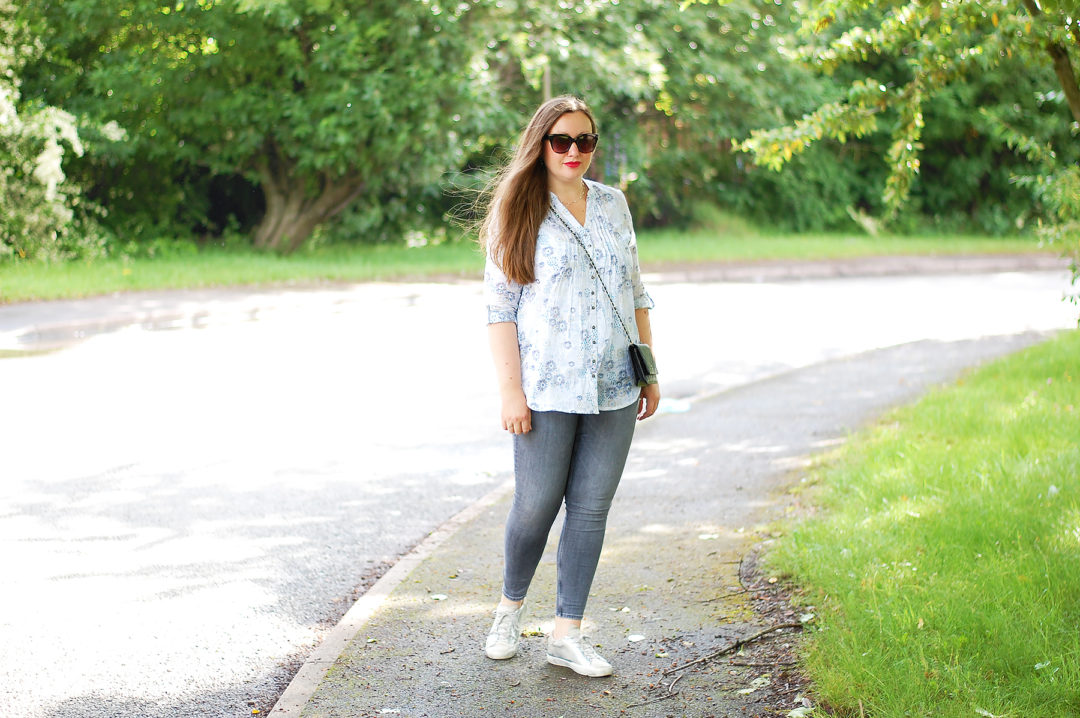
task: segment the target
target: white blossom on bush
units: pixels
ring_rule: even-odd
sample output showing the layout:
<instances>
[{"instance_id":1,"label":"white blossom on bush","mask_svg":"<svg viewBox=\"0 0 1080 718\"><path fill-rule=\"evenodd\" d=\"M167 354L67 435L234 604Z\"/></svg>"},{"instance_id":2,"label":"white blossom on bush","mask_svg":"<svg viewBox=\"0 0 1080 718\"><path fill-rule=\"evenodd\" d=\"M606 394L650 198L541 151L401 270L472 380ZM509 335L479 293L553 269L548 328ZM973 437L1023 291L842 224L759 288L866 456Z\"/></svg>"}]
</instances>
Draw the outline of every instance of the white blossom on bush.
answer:
<instances>
[{"instance_id":1,"label":"white blossom on bush","mask_svg":"<svg viewBox=\"0 0 1080 718\"><path fill-rule=\"evenodd\" d=\"M62 167L64 152L61 140L65 141L70 146L77 156L82 156L84 150L79 138L74 116L62 110L50 107L33 116L27 126L33 128L32 133L45 140L44 148L35 159L34 178L44 186L46 201L52 202L57 199L57 187L64 182L65 176Z\"/></svg>"},{"instance_id":2,"label":"white blossom on bush","mask_svg":"<svg viewBox=\"0 0 1080 718\"><path fill-rule=\"evenodd\" d=\"M75 116L58 108L46 107L33 113L19 113L19 67L41 52L40 43L20 32L15 16L15 6L13 0L0 0L0 259L13 255L23 258L59 259L72 254L72 247L89 248L95 243L73 235L79 228L74 227L75 213L73 209L79 198L79 190L67 182L63 169L63 160L68 149L79 157L84 151ZM106 137L123 137L120 127L107 128Z\"/></svg>"}]
</instances>

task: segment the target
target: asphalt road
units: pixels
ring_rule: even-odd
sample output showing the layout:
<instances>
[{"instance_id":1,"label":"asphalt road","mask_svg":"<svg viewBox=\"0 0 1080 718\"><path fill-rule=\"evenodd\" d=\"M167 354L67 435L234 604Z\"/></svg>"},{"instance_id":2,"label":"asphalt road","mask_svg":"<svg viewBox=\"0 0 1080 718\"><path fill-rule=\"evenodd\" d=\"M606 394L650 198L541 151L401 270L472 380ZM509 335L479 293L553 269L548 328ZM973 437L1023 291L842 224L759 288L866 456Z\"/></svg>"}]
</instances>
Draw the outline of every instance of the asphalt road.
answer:
<instances>
[{"instance_id":1,"label":"asphalt road","mask_svg":"<svg viewBox=\"0 0 1080 718\"><path fill-rule=\"evenodd\" d=\"M372 570L398 556L452 515L509 478L509 443L499 431L478 286L461 285L370 285L305 295L292 311L237 315L174 331L120 329L52 353L0 360L0 645L0 716L239 716L268 710L303 658L348 606L348 597ZM882 347L929 339L944 342L1075 327L1075 309L1059 301L1068 281L1063 271L750 283L652 284L656 347L668 412L693 413L695 400L757 379Z\"/></svg>"}]
</instances>

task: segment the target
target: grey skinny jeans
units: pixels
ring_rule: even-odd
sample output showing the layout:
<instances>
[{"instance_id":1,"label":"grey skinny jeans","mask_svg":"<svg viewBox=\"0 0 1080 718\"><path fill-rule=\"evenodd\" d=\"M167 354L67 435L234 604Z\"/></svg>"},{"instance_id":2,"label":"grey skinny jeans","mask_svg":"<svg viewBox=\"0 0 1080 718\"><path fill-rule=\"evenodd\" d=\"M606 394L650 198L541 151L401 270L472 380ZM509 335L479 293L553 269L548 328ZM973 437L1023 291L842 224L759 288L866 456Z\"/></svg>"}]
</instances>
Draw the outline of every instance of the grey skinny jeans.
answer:
<instances>
[{"instance_id":1,"label":"grey skinny jeans","mask_svg":"<svg viewBox=\"0 0 1080 718\"><path fill-rule=\"evenodd\" d=\"M505 562L503 592L506 598L516 602L524 599L546 544L549 532L561 506L565 501L566 515L558 546L557 569L556 616L573 620L582 619L604 539L607 515L622 474L635 426L637 407L637 401L627 407L594 415L556 412L531 412L532 431L514 436L515 491L505 530Z\"/></svg>"}]
</instances>

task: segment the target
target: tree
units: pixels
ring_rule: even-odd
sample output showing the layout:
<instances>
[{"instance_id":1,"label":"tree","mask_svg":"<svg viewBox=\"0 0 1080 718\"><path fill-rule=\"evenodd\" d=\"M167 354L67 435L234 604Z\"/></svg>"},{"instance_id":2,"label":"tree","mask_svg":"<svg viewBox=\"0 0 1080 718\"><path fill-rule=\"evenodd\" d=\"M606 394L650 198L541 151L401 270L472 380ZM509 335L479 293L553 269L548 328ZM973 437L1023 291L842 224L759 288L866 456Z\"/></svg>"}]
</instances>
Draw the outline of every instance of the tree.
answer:
<instances>
[{"instance_id":1,"label":"tree","mask_svg":"<svg viewBox=\"0 0 1080 718\"><path fill-rule=\"evenodd\" d=\"M806 181L768 178L748 184L731 151L730 138L774 117L791 118L813 106L828 81L772 51L791 34L791 11L768 0L739 0L719 6L696 6L680 10L679 4L658 0L544 3L502 0L489 20L488 62L504 105L525 116L546 92L579 94L593 105L601 124L602 148L593 169L600 180L621 186L629 194L639 223L664 224L689 218L696 201L716 201L741 210L762 205L749 199L757 191L776 200L776 184L802 185L798 210L783 213L809 225L822 226L824 205L833 197L824 191L807 202Z\"/></svg>"},{"instance_id":2,"label":"tree","mask_svg":"<svg viewBox=\"0 0 1080 718\"><path fill-rule=\"evenodd\" d=\"M50 51L51 67L39 74L38 91L98 121L114 121L129 131L131 142L125 154L171 166L172 176L182 176L189 166L218 176L241 175L260 189L266 210L254 233L255 246L287 252L298 248L316 227L355 201L374 201L388 190L405 193L429 183L447 167L461 161L472 140L458 128L471 123L468 113L484 105L474 97L484 90L470 82L471 47L466 34L475 9L465 2L446 9L427 1L265 0L261 2L234 0L111 0L104 9L100 0L32 0Z\"/></svg>"},{"instance_id":3,"label":"tree","mask_svg":"<svg viewBox=\"0 0 1080 718\"><path fill-rule=\"evenodd\" d=\"M646 147L647 161L640 188L636 189L659 223L691 216L693 203L703 200L772 223L779 221L798 229L823 228L846 218L844 207L855 202L865 183L857 174L859 163L830 147L811 152L813 157L783 176L755 171L732 148L731 138L744 135L763 124L787 121L806 112L835 90L835 82L809 70L777 50L791 45L798 16L790 6L766 0L736 0L719 4L662 5L646 25L646 33L660 48L667 79L653 110L644 117L652 142Z\"/></svg>"},{"instance_id":4,"label":"tree","mask_svg":"<svg viewBox=\"0 0 1080 718\"><path fill-rule=\"evenodd\" d=\"M852 83L844 99L823 105L789 126L752 132L738 147L775 170L816 141L828 137L841 141L877 130L883 116L892 118L891 141L887 153L889 172L883 195L890 219L907 198L919 171L924 103L937 92L969 82L970 78L998 68L1016 56L1032 67L1051 67L1058 86L1039 93L1040 102L1057 104L1060 126L1068 124L1074 137L1080 130L1080 76L1076 75L1080 58L1080 22L1073 0L853 0L825 0L808 10L802 34L812 42L798 52L801 58L830 73L840 66L858 66L873 57L894 57L902 63L904 76L886 80L867 76ZM982 117L993 124L999 137L1041 164L1042 175L1021 180L1043 201L1052 227L1046 235L1065 244L1065 250L1080 258L1080 171L1075 162L1060 163L1060 154L1075 158L1072 147L1056 147L1045 137L1032 137L1019 132L1002 117L984 111ZM1037 97L1029 98L1033 110Z\"/></svg>"},{"instance_id":5,"label":"tree","mask_svg":"<svg viewBox=\"0 0 1080 718\"><path fill-rule=\"evenodd\" d=\"M877 27L854 26L821 44L809 44L799 51L800 56L828 73L842 64L863 62L875 54L902 57L909 77L886 84L870 77L852 83L845 100L824 105L790 126L753 132L739 147L775 169L818 139L858 137L877 129L880 112L893 109L900 117L894 128L888 156L892 170L885 193L888 206L895 209L906 198L919 167L918 152L923 121L922 107L928 96L952 84L964 82L967 76L995 67L1018 52L1033 62L1052 62L1071 115L1080 124L1080 88L1067 43L1071 34L1080 39L1077 21L1066 14L1064 2L1048 1L1043 11L1031 0L941 0L903 4L890 0L828 0L813 7L803 25L804 36L817 37L827 28L873 8L885 16Z\"/></svg>"},{"instance_id":6,"label":"tree","mask_svg":"<svg viewBox=\"0 0 1080 718\"><path fill-rule=\"evenodd\" d=\"M483 151L513 143L522 126L541 101L554 95L573 94L586 99L595 111L603 134L603 159L592 168L600 180L624 186L632 182L639 166L638 120L654 103L666 79L658 45L648 36L641 22L654 8L663 4L660 0L626 0L622 2L579 2L537 3L526 0L490 0L478 60L488 71L497 104L508 111L486 134L489 144Z\"/></svg>"}]
</instances>

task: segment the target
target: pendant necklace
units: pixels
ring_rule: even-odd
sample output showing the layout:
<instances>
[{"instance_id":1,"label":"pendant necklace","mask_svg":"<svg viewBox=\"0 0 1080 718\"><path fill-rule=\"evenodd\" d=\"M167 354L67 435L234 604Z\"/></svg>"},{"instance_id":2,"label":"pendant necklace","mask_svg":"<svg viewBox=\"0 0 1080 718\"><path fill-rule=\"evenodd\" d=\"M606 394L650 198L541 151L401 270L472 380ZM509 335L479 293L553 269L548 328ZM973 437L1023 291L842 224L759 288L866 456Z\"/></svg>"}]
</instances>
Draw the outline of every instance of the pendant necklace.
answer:
<instances>
[{"instance_id":1,"label":"pendant necklace","mask_svg":"<svg viewBox=\"0 0 1080 718\"><path fill-rule=\"evenodd\" d=\"M582 182L581 188L581 192L579 196L574 200L570 202L567 202L560 197L559 198L560 202L564 204L565 207L569 208L586 198L587 194L587 186Z\"/></svg>"}]
</instances>

